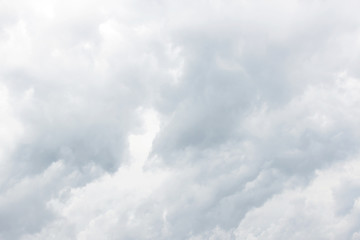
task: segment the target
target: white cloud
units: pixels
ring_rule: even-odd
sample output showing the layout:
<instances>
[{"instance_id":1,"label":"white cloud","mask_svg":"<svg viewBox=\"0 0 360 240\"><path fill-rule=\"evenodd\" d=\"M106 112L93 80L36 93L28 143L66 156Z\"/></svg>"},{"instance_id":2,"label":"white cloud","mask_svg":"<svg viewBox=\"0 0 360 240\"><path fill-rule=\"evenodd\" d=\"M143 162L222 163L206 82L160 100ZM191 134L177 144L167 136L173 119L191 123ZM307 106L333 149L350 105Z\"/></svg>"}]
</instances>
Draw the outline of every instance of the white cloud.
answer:
<instances>
[{"instance_id":1,"label":"white cloud","mask_svg":"<svg viewBox=\"0 0 360 240\"><path fill-rule=\"evenodd\" d=\"M0 238L9 239L307 239L358 239L359 186L357 182L359 131L360 73L358 69L360 42L358 1L271 1L148 1L97 1L16 1L0 3L0 109Z\"/></svg>"},{"instance_id":2,"label":"white cloud","mask_svg":"<svg viewBox=\"0 0 360 240\"><path fill-rule=\"evenodd\" d=\"M350 194L354 189L346 189L346 182L357 183L359 167L358 160L357 158L343 163L334 164L331 168L317 172L315 179L305 188L301 188L285 191L269 200L261 207L255 209L249 212L235 231L236 239L305 239L356 239L358 229L360 224L356 217L359 213L359 194L349 199L349 211L345 214L338 214L335 209L342 204L337 201L344 198L344 193ZM344 189L342 192L337 189ZM359 185L355 189L359 190Z\"/></svg>"}]
</instances>

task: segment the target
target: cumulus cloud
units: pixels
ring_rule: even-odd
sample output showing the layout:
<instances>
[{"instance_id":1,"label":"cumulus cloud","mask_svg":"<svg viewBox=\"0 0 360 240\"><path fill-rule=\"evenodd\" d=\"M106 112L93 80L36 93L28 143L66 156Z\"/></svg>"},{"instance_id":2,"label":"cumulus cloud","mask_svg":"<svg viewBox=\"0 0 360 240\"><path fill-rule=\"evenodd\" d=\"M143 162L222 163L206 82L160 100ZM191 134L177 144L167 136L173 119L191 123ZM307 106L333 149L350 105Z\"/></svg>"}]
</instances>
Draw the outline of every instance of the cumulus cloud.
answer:
<instances>
[{"instance_id":1,"label":"cumulus cloud","mask_svg":"<svg viewBox=\"0 0 360 240\"><path fill-rule=\"evenodd\" d=\"M97 1L16 1L0 3L0 128L0 238L29 240L40 239L319 239L360 239L358 215L359 211L358 156L360 111L359 36L358 1L271 1L147 1Z\"/></svg>"}]
</instances>

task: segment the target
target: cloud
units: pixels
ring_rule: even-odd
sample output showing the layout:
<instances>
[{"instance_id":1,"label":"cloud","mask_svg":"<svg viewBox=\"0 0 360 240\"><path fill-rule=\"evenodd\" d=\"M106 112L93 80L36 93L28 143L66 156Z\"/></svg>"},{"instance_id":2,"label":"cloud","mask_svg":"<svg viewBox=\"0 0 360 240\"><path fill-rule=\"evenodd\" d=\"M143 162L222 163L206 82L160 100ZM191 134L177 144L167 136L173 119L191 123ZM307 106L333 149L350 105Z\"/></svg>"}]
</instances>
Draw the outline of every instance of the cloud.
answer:
<instances>
[{"instance_id":1,"label":"cloud","mask_svg":"<svg viewBox=\"0 0 360 240\"><path fill-rule=\"evenodd\" d=\"M344 194L350 194L351 190L345 189L343 183L347 181L355 182L358 167L358 158L340 164L336 164L332 167L323 171L318 171L314 180L305 188L286 191L274 197L261 207L250 211L235 231L236 239L260 239L265 237L268 239L285 239L288 237L295 239L301 239L305 238L314 239L337 239L341 238L350 239L357 239L359 223L356 219L359 210L358 201L358 194L356 198L347 198L350 204L348 213L343 215L337 214L335 208L340 205L337 199L342 198L343 200L344 195L340 196L336 188L341 188ZM256 221L255 225L252 221ZM280 212L279 208L283 209Z\"/></svg>"},{"instance_id":2,"label":"cloud","mask_svg":"<svg viewBox=\"0 0 360 240\"><path fill-rule=\"evenodd\" d=\"M180 2L158 1L42 1L22 2L1 3L0 33L0 130L0 237L6 239L298 239L358 239L357 222L359 190L356 177L359 136L359 103L360 77L358 69L359 49L357 1L273 1L184 1Z\"/></svg>"}]
</instances>

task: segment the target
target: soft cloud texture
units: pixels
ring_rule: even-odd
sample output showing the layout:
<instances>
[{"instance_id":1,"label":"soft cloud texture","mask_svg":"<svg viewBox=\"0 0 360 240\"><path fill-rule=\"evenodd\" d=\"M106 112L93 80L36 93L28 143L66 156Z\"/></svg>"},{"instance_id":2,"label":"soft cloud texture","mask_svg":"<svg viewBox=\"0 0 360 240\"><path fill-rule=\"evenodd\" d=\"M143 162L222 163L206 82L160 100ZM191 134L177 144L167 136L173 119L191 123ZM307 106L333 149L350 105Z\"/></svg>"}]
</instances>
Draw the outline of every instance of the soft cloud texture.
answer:
<instances>
[{"instance_id":1,"label":"soft cloud texture","mask_svg":"<svg viewBox=\"0 0 360 240\"><path fill-rule=\"evenodd\" d=\"M360 239L359 203L360 193L359 177L360 109L360 76L358 68L360 53L359 5L358 1L263 1L201 1L96 1L19 1L0 2L0 184L0 239L223 239Z\"/></svg>"}]
</instances>

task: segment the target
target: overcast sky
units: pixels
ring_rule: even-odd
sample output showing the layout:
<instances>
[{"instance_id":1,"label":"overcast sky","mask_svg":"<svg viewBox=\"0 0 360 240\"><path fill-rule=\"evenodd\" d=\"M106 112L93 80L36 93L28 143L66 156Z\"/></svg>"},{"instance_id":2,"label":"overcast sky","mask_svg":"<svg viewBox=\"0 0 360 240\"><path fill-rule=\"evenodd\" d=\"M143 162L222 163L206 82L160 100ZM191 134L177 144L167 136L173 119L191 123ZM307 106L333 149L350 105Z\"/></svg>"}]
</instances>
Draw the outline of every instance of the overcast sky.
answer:
<instances>
[{"instance_id":1,"label":"overcast sky","mask_svg":"<svg viewBox=\"0 0 360 240\"><path fill-rule=\"evenodd\" d=\"M305 240L360 240L360 2L356 0L185 0L180 1L152 0L0 0L0 240L184 240Z\"/></svg>"}]
</instances>

